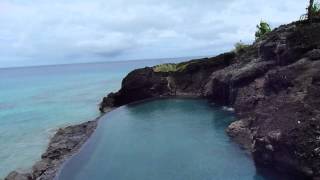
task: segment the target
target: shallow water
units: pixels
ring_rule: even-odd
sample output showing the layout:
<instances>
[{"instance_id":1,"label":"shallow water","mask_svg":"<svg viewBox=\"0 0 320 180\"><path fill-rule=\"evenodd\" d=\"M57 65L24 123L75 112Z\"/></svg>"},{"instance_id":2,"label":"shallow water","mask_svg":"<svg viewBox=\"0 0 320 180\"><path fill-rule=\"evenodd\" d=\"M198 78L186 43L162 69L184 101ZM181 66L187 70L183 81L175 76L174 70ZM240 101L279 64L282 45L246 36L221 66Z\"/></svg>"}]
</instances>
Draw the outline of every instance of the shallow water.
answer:
<instances>
[{"instance_id":1,"label":"shallow water","mask_svg":"<svg viewBox=\"0 0 320 180\"><path fill-rule=\"evenodd\" d=\"M223 108L210 105L203 100L171 99L151 101L146 103L124 106L108 114L102 118L96 131L80 152L65 164L59 176L59 180L85 180L89 179L100 180L108 179L111 180L140 180L144 179L157 180L207 180L212 179L221 180L225 179L232 180L262 180L266 178L258 174L250 156L249 156L229 139L225 133L225 129L228 124L234 120L234 115L229 111L224 110Z\"/></svg>"},{"instance_id":2,"label":"shallow water","mask_svg":"<svg viewBox=\"0 0 320 180\"><path fill-rule=\"evenodd\" d=\"M97 106L102 97L109 92L114 91L120 88L122 78L131 70L141 67L153 65L160 63L181 61L183 59L164 59L160 60L136 61L83 64L16 68L0 69L0 180L11 171L17 169L25 170L31 167L44 151L51 136L57 128L90 120L96 118L99 114Z\"/></svg>"}]
</instances>

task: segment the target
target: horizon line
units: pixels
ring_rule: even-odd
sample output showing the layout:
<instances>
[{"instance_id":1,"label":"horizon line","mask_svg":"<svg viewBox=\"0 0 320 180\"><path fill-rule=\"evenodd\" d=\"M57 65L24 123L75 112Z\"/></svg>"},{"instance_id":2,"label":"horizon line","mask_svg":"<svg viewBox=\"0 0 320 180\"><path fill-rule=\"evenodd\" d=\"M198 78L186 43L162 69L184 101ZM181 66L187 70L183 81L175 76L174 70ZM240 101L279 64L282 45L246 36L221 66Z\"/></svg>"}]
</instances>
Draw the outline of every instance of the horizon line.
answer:
<instances>
[{"instance_id":1,"label":"horizon line","mask_svg":"<svg viewBox=\"0 0 320 180\"><path fill-rule=\"evenodd\" d=\"M13 66L1 67L0 65L0 70L5 69L11 69L28 68L47 67L50 66L56 66L75 65L79 65L90 64L109 63L120 63L134 61L141 61L152 60L156 60L175 59L179 59L186 58L186 62L188 60L193 60L189 58L202 58L216 56L214 55L200 55L198 56L192 56L174 57L156 58L149 58L135 59L117 60L119 61L114 60L108 61L103 61L85 62L66 63L48 64L31 65L21 66Z\"/></svg>"}]
</instances>

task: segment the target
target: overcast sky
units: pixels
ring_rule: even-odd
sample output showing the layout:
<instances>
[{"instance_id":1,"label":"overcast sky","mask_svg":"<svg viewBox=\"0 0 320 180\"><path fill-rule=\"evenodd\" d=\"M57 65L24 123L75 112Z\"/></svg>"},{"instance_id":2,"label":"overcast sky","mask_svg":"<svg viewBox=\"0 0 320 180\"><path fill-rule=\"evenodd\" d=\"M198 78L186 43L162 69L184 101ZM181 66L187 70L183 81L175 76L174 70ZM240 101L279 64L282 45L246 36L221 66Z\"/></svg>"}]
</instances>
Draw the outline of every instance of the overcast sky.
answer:
<instances>
[{"instance_id":1,"label":"overcast sky","mask_svg":"<svg viewBox=\"0 0 320 180\"><path fill-rule=\"evenodd\" d=\"M252 42L254 38L255 26L262 19L268 21L273 27L296 20L304 13L307 5L307 0L0 0L0 67L82 62L101 61L99 60L112 61L139 59L195 56L206 55L214 55L232 49L234 43L241 40L245 42Z\"/></svg>"}]
</instances>

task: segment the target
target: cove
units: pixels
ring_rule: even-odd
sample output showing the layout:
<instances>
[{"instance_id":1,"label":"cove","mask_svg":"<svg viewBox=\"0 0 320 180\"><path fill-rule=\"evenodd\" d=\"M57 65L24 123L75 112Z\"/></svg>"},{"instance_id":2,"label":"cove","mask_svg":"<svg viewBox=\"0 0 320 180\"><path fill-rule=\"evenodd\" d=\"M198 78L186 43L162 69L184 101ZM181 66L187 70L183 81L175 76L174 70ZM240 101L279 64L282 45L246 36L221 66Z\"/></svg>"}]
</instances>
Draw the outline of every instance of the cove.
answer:
<instances>
[{"instance_id":1,"label":"cove","mask_svg":"<svg viewBox=\"0 0 320 180\"><path fill-rule=\"evenodd\" d=\"M149 101L142 103L129 105L121 107L105 115L99 122L98 128L89 140L80 151L64 164L57 178L60 180L106 180L206 180L217 179L258 180L271 179L263 176L258 173L250 156L245 152L226 135L225 129L234 119L233 113L224 110L220 107L208 104L206 101L193 99L163 99Z\"/></svg>"}]
</instances>

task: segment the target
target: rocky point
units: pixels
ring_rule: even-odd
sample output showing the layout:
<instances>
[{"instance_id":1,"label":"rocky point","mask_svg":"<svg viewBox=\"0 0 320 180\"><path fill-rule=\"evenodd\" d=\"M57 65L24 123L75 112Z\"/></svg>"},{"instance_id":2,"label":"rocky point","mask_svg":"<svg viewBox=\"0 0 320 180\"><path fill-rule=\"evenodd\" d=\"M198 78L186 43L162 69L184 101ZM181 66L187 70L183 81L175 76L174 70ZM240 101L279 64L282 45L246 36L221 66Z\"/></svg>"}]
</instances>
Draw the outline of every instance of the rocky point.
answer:
<instances>
[{"instance_id":1,"label":"rocky point","mask_svg":"<svg viewBox=\"0 0 320 180\"><path fill-rule=\"evenodd\" d=\"M190 61L174 65L176 69L167 71L159 70L155 67L148 67L132 71L122 82L122 87L118 92L109 94L101 103L100 109L102 112L107 109L150 98L184 96L188 96L205 98L215 103L226 106L234 107L238 120L230 125L226 131L233 139L251 152L255 161L258 166L269 167L282 172L294 174L299 179L320 179L320 32L320 23L304 21L281 26L257 41L252 45L239 52L230 52L215 57Z\"/></svg>"}]
</instances>

